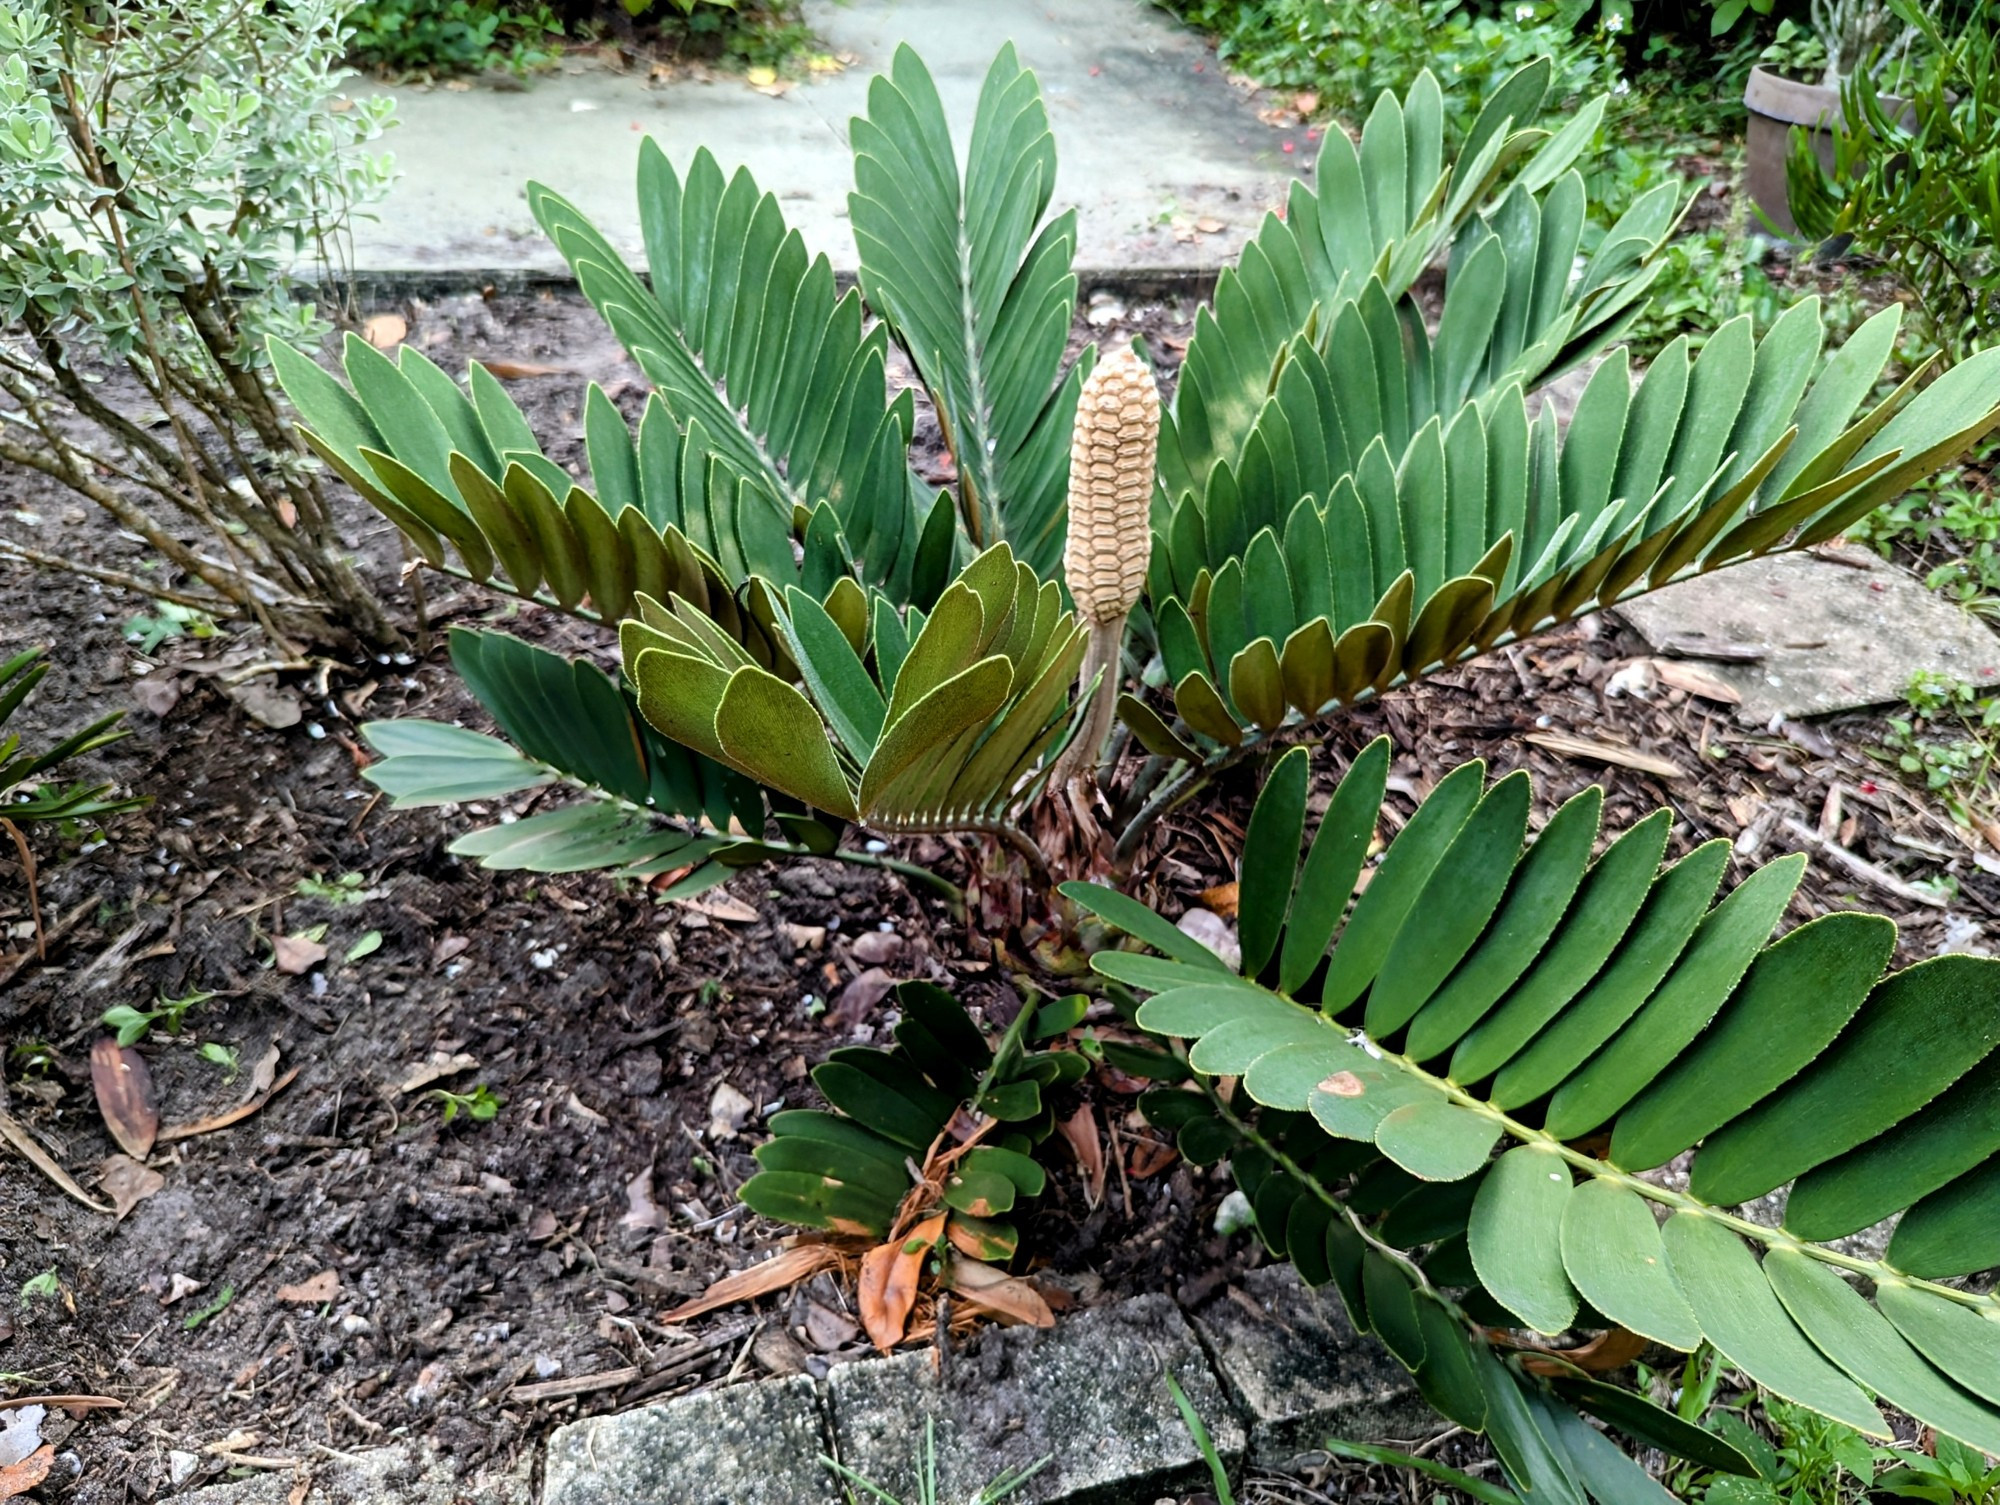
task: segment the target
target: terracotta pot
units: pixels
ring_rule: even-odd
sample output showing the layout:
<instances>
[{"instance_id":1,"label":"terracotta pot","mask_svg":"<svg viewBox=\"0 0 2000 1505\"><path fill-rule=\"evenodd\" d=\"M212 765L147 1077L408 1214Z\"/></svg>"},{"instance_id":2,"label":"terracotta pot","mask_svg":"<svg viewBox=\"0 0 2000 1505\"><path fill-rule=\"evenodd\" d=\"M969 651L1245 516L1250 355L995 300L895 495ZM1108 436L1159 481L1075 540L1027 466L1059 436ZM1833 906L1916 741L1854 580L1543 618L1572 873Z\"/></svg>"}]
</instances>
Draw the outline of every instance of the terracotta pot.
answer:
<instances>
[{"instance_id":1,"label":"terracotta pot","mask_svg":"<svg viewBox=\"0 0 2000 1505\"><path fill-rule=\"evenodd\" d=\"M1786 162L1791 152L1791 132L1796 125L1807 129L1820 162L1830 170L1834 160L1834 136L1830 127L1842 120L1839 89L1825 85L1804 83L1757 67L1751 71L1744 95L1749 117L1746 144L1746 188L1753 202L1782 233L1795 239L1798 233L1788 201Z\"/></svg>"},{"instance_id":2,"label":"terracotta pot","mask_svg":"<svg viewBox=\"0 0 2000 1505\"><path fill-rule=\"evenodd\" d=\"M1805 127L1821 165L1831 172L1835 157L1834 128L1844 122L1838 87L1801 82L1757 67L1752 69L1744 95L1749 118L1746 142L1746 187L1754 204L1788 237L1798 239L1798 231L1790 210L1786 171L1793 127ZM1913 130L1916 116L1907 101L1885 94L1880 101L1886 112L1900 111L1901 125Z\"/></svg>"}]
</instances>

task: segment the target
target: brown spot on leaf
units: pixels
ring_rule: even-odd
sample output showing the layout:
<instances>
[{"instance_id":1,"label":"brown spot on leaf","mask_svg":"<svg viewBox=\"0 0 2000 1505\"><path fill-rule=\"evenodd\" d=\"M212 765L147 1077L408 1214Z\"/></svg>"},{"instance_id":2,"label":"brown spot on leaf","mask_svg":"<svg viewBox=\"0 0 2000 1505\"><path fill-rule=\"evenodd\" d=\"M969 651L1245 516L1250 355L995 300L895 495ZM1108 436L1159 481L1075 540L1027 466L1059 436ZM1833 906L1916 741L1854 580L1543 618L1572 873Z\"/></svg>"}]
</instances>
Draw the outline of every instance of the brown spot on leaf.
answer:
<instances>
[{"instance_id":1,"label":"brown spot on leaf","mask_svg":"<svg viewBox=\"0 0 2000 1505\"><path fill-rule=\"evenodd\" d=\"M1319 1090L1331 1095L1348 1098L1357 1098L1364 1094L1365 1086L1361 1079L1352 1072L1342 1071L1330 1076L1319 1084Z\"/></svg>"}]
</instances>

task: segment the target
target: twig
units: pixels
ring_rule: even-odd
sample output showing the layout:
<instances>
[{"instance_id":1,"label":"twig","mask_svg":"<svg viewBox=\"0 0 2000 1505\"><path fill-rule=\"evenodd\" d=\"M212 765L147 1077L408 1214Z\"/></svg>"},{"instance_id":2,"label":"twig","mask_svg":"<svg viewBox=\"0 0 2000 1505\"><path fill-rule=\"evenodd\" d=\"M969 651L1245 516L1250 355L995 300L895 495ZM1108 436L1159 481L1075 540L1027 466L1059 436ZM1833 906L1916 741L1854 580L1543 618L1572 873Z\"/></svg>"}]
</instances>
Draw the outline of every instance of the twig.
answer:
<instances>
[{"instance_id":1,"label":"twig","mask_svg":"<svg viewBox=\"0 0 2000 1505\"><path fill-rule=\"evenodd\" d=\"M125 1403L115 1398L81 1394L62 1394L58 1395L30 1395L0 1400L0 1411L38 1405L73 1411L82 1411L96 1409L122 1409Z\"/></svg>"},{"instance_id":2,"label":"twig","mask_svg":"<svg viewBox=\"0 0 2000 1505\"><path fill-rule=\"evenodd\" d=\"M1949 900L1908 883L1884 869L1861 858L1789 815L1783 822L1786 831L1799 841L1847 870L1853 875L1907 901L1941 909L1949 907Z\"/></svg>"},{"instance_id":3,"label":"twig","mask_svg":"<svg viewBox=\"0 0 2000 1505\"><path fill-rule=\"evenodd\" d=\"M516 1402L529 1403L566 1398L624 1386L642 1377L638 1367L627 1367L598 1374L515 1386L509 1393L509 1399Z\"/></svg>"},{"instance_id":4,"label":"twig","mask_svg":"<svg viewBox=\"0 0 2000 1505\"><path fill-rule=\"evenodd\" d=\"M299 1075L300 1067L294 1067L281 1077L263 1094L228 1111L188 1124L165 1127L160 1130L156 1142L165 1143L201 1135L231 1126L261 1110Z\"/></svg>"},{"instance_id":5,"label":"twig","mask_svg":"<svg viewBox=\"0 0 2000 1505\"><path fill-rule=\"evenodd\" d=\"M0 825L10 836L16 848L22 867L35 935L35 953L37 960L46 961L46 935L39 901L36 864L25 837L16 823L8 819L0 818Z\"/></svg>"},{"instance_id":6,"label":"twig","mask_svg":"<svg viewBox=\"0 0 2000 1505\"><path fill-rule=\"evenodd\" d=\"M16 558L23 562L60 570L159 600L168 601L217 614L229 612L233 604L225 598L215 596L203 597L118 571L85 564L71 559L29 548L10 539L0 538L0 555Z\"/></svg>"}]
</instances>

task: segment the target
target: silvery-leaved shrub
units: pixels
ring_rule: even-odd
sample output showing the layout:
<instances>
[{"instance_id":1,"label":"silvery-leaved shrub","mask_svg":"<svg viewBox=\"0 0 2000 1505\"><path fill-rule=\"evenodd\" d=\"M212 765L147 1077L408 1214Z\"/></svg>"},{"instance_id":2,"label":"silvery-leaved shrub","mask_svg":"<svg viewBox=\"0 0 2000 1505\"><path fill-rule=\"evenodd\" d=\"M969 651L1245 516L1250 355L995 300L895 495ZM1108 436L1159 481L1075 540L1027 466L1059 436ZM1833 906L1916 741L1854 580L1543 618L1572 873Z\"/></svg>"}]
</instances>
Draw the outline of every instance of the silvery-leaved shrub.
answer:
<instances>
[{"instance_id":1,"label":"silvery-leaved shrub","mask_svg":"<svg viewBox=\"0 0 2000 1505\"><path fill-rule=\"evenodd\" d=\"M0 15L0 317L0 464L37 470L95 502L171 567L172 578L146 587L225 614L255 616L284 636L390 638L393 630L342 552L325 499L267 378L266 338L312 339L323 325L314 304L296 298L295 273L336 263L351 215L387 188L389 159L365 149L390 119L387 99L336 100L341 45L335 0L288 0L247 9L218 0L175 0L121 8L10 0ZM123 579L89 561L87 544L46 534L0 539L0 553Z\"/></svg>"}]
</instances>

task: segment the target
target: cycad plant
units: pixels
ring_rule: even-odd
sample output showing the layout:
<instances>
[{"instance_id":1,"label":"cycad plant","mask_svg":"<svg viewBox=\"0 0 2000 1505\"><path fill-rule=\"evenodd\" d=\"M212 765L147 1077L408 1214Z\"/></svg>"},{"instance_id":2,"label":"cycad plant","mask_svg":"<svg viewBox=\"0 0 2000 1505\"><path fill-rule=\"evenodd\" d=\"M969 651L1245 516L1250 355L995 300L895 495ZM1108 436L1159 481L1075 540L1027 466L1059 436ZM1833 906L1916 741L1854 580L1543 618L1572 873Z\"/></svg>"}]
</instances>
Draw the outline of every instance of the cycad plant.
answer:
<instances>
[{"instance_id":1,"label":"cycad plant","mask_svg":"<svg viewBox=\"0 0 2000 1505\"><path fill-rule=\"evenodd\" d=\"M649 275L641 279L566 201L532 185L536 215L655 388L635 426L596 388L584 402L588 486L548 459L499 383L475 364L464 387L406 346L394 360L350 340L343 383L294 350L273 352L314 448L403 530L431 566L617 629L621 677L496 633L457 632L452 655L509 740L421 721L374 725L375 780L402 802L457 802L562 782L584 797L456 843L496 867L617 868L686 894L751 863L805 854L896 864L871 837L974 831L1010 844L1030 876L1119 877L1163 811L1334 713L1455 661L1694 573L1825 539L2000 425L2000 350L1877 392L1897 331L1892 308L1829 354L1812 299L1755 338L1747 318L1663 351L1635 384L1619 335L1636 318L1682 205L1671 187L1642 198L1583 259L1583 151L1603 102L1540 131L1546 62L1505 81L1448 163L1438 83L1380 99L1356 143L1338 134L1202 309L1166 412L1138 353L1064 355L1075 304L1073 215L1050 216L1054 150L1034 80L1006 50L988 75L962 166L929 74L905 48L853 124L860 287L844 294L747 174L643 149L639 182ZM1340 1291L1452 1418L1490 1433L1516 1489L1533 1500L1660 1496L1572 1404L1639 1438L1722 1467L1749 1467L1714 1439L1517 1336L1619 1326L1674 1347L1710 1343L1775 1390L1871 1430L1881 1425L1861 1386L1975 1446L2000 1446L2000 1307L1944 1282L1997 1264L1992 1049L2000 1039L2000 963L1949 960L1885 979L1889 922L1836 916L1766 946L1799 873L1780 862L1712 905L1726 852L1704 847L1662 873L1667 817L1644 821L1597 856L1599 797L1573 800L1529 842L1530 788L1470 766L1444 777L1353 900L1384 787L1379 746L1352 770L1301 863L1307 755L1272 762L1244 847L1238 970L1112 886L1067 883L1058 913L1080 940L1121 931L1151 951L1101 950L1091 988L1128 1017L1108 1033L1065 1004L1033 1011L1046 1050L1024 1083L1061 1091L1075 1055L1169 1083L1147 1105L1193 1160L1230 1159L1270 1244ZM897 1053L828 1063L835 1114L785 1124L748 1199L853 1251L867 1280L932 1258L947 1281L960 1235L998 1204L937 1175L990 1134L1027 1157L1048 1133L1045 1103L998 1107L995 1055L928 993ZM887 378L892 338L918 372L951 453L957 484L935 491L910 466L915 398ZM1817 1244L1907 1209L1896 1248L1874 1263ZM1765 1229L1727 1209L1798 1177L1787 1228ZM1566 429L1535 389L1598 360ZM1011 1205L1039 1183L1013 1161L983 1168ZM1428 320L1412 288L1442 262L1443 312ZM1699 1146L1685 1190L1658 1169ZM1026 829L1065 836L1048 860Z\"/></svg>"}]
</instances>

